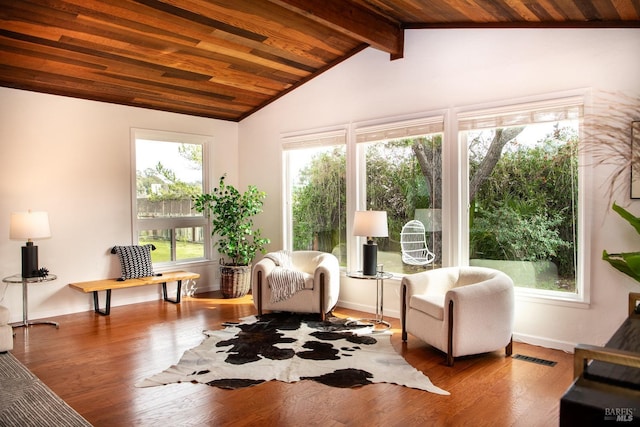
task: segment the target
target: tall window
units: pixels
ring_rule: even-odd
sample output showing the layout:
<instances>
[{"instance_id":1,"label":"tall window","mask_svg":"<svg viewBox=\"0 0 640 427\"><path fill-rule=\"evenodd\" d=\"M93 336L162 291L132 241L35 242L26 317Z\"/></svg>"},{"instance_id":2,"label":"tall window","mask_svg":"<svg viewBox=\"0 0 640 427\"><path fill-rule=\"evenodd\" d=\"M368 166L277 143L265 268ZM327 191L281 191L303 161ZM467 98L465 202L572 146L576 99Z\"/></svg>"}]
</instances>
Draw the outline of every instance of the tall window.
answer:
<instances>
[{"instance_id":1,"label":"tall window","mask_svg":"<svg viewBox=\"0 0 640 427\"><path fill-rule=\"evenodd\" d=\"M317 250L335 254L342 265L346 265L346 172L345 130L332 131L298 137L286 137L283 142L285 173L284 182L286 206L285 213L286 246L293 250Z\"/></svg>"},{"instance_id":2,"label":"tall window","mask_svg":"<svg viewBox=\"0 0 640 427\"><path fill-rule=\"evenodd\" d=\"M157 249L151 253L153 263L172 263L206 259L209 238L206 230L207 222L205 217L191 209L191 197L204 191L206 164L203 160L207 151L207 137L192 135L134 129L132 133L135 151L135 234L139 244L152 243Z\"/></svg>"},{"instance_id":3,"label":"tall window","mask_svg":"<svg viewBox=\"0 0 640 427\"><path fill-rule=\"evenodd\" d=\"M385 271L406 274L441 266L442 250L442 229L441 225L442 199L442 170L443 116L355 129L359 165L358 182L360 198L358 205L358 210L381 210L387 212L389 237L376 239L378 246L378 264L382 264ZM415 243L411 245L411 257L402 257L401 233L404 225L413 220L418 220L424 227L424 233L419 232L419 240L423 240L427 248L435 256L424 257L431 261L425 264L414 251L417 247Z\"/></svg>"},{"instance_id":4,"label":"tall window","mask_svg":"<svg viewBox=\"0 0 640 427\"><path fill-rule=\"evenodd\" d=\"M579 200L578 147L583 100L572 98L483 112L465 113L459 117L460 139L468 154L468 251L470 264L493 267L504 271L511 276L518 287L572 294L578 293L580 233L578 220L581 207Z\"/></svg>"},{"instance_id":5,"label":"tall window","mask_svg":"<svg viewBox=\"0 0 640 427\"><path fill-rule=\"evenodd\" d=\"M389 237L376 239L378 246L378 261L388 273L408 274L452 264L489 266L503 271L512 277L521 294L574 302L588 301L588 287L584 268L589 239L587 200L582 189L585 174L579 146L584 105L584 95L468 112L449 111L457 121L457 128L445 129L445 114L380 124L358 123L339 131L284 138L285 246L292 249L318 249L336 254L343 266L347 265L345 242L356 241L346 230L347 219L357 210L382 210L387 212ZM421 265L402 256L403 226L416 220L424 226L424 233L415 230L433 256L426 256L431 262ZM348 266L355 270L361 265L361 239L349 253ZM448 135L457 131L458 144Z\"/></svg>"}]
</instances>

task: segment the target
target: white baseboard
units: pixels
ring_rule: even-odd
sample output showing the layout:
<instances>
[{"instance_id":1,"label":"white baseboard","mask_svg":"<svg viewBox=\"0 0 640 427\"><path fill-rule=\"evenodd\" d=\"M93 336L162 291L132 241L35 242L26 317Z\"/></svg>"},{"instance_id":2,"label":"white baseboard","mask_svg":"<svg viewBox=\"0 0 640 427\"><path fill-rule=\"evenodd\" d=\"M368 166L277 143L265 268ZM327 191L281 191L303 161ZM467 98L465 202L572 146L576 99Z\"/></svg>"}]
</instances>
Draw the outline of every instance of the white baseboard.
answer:
<instances>
[{"instance_id":1,"label":"white baseboard","mask_svg":"<svg viewBox=\"0 0 640 427\"><path fill-rule=\"evenodd\" d=\"M567 342L553 339L514 332L513 337L514 341L543 347L553 349L560 350L569 353L573 354L575 349L576 343Z\"/></svg>"},{"instance_id":2,"label":"white baseboard","mask_svg":"<svg viewBox=\"0 0 640 427\"><path fill-rule=\"evenodd\" d=\"M200 293L211 292L220 290L220 285L218 283L207 286L197 286L196 289L196 295Z\"/></svg>"},{"instance_id":3,"label":"white baseboard","mask_svg":"<svg viewBox=\"0 0 640 427\"><path fill-rule=\"evenodd\" d=\"M374 306L343 301L338 300L337 307L342 307L348 309L359 311L367 313L375 314L376 310ZM392 310L384 309L383 317L390 317L398 319L400 318L400 312L397 310Z\"/></svg>"}]
</instances>

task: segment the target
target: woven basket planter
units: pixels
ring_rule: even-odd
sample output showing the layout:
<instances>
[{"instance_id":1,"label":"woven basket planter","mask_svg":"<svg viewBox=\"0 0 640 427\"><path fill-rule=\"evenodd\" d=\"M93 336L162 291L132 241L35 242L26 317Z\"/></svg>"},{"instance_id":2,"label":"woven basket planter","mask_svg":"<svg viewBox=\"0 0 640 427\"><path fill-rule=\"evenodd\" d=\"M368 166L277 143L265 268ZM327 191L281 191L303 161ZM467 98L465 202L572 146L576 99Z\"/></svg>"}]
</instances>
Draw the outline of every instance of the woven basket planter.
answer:
<instances>
[{"instance_id":1,"label":"woven basket planter","mask_svg":"<svg viewBox=\"0 0 640 427\"><path fill-rule=\"evenodd\" d=\"M251 275L251 265L247 266L242 266L220 265L221 285L221 289L222 293L225 298L238 298L247 295L250 289Z\"/></svg>"}]
</instances>

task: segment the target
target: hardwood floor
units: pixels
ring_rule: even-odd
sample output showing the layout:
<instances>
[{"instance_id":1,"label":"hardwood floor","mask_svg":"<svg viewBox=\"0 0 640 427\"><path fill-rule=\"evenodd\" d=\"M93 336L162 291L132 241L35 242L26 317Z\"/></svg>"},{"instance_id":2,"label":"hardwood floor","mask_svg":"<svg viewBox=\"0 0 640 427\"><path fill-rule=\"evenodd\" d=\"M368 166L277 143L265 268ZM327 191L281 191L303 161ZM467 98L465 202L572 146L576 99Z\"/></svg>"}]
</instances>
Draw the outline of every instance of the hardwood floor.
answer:
<instances>
[{"instance_id":1,"label":"hardwood floor","mask_svg":"<svg viewBox=\"0 0 640 427\"><path fill-rule=\"evenodd\" d=\"M401 342L398 319L390 319L394 330L392 343L408 362L428 375L434 384L450 392L452 396L442 396L391 384L376 384L354 389L334 388L310 381L289 384L274 381L245 389L227 390L190 383L136 389L135 383L176 363L186 350L199 344L203 339L202 330L222 328L221 323L256 313L250 296L227 301L214 292L184 299L179 305L156 301L111 308L111 316L105 317L88 312L56 317L60 329L45 324L16 329L14 355L55 392L95 426L202 426L207 425L240 426L249 425L272 426L322 425L327 426L397 426L434 425L549 426L558 424L560 398L572 381L572 354L514 342L514 353L555 361L557 365L553 367L505 357L503 352L456 359L454 367L446 367L442 354L411 336L406 344ZM334 315L359 317L365 314L339 308Z\"/></svg>"}]
</instances>

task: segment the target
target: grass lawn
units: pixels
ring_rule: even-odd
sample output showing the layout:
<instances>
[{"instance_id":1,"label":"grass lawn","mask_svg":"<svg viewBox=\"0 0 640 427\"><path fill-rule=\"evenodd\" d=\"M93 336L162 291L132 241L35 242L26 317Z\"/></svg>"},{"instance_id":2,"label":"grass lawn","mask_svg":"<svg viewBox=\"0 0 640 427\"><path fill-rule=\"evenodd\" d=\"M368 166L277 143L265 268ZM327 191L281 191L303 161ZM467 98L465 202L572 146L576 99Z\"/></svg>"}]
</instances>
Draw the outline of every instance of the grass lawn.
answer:
<instances>
[{"instance_id":1,"label":"grass lawn","mask_svg":"<svg viewBox=\"0 0 640 427\"><path fill-rule=\"evenodd\" d=\"M139 245L152 244L156 247L156 250L151 252L152 259L152 263L167 262L171 261L171 253L170 242L166 240L157 239L149 239L145 240L140 240ZM176 254L178 260L193 259L204 258L204 247L202 243L198 243L179 241L177 241Z\"/></svg>"}]
</instances>

